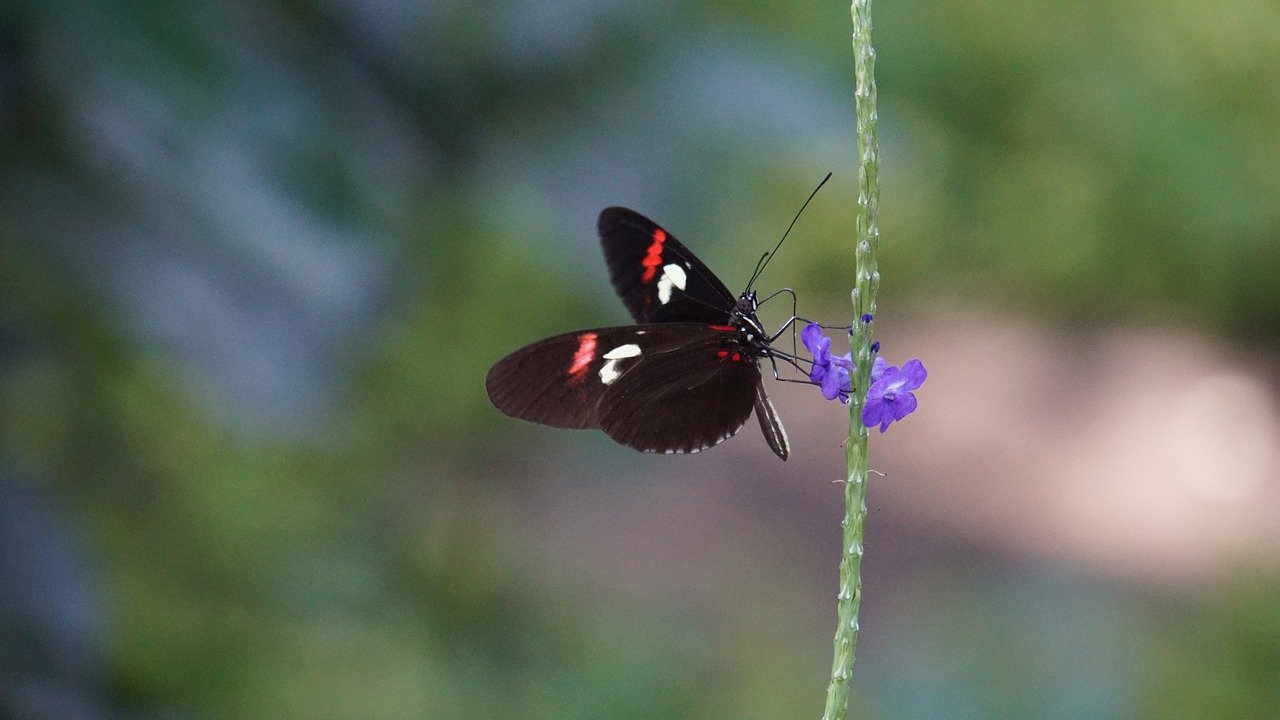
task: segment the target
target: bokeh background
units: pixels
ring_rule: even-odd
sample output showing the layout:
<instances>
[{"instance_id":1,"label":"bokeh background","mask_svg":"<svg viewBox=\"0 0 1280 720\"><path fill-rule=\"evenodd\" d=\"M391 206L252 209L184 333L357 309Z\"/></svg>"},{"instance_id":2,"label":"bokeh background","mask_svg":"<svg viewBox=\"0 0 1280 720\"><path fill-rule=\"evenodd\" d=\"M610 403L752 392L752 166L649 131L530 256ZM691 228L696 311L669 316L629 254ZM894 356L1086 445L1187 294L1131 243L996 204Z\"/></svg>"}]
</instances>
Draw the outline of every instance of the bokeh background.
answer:
<instances>
[{"instance_id":1,"label":"bokeh background","mask_svg":"<svg viewBox=\"0 0 1280 720\"><path fill-rule=\"evenodd\" d=\"M797 289L802 314L847 323L855 185L849 9L845 2L377 1L174 3L12 0L0 6L0 715L4 718L554 718L562 720L818 718L834 627L844 409L797 384L771 386L794 443L793 461L778 463L750 423L737 439L694 457L649 457L616 447L600 434L549 430L504 418L486 403L482 376L493 361L523 343L577 327L626 322L599 257L593 219L605 205L627 204L665 224L737 290L821 176L835 171L759 284ZM883 168L880 336L891 362L921 356L931 370L918 413L873 441L862 633L852 693L856 718L1280 718L1280 6L1269 2L876 0L875 11ZM773 325L790 311L775 302L762 314Z\"/></svg>"}]
</instances>

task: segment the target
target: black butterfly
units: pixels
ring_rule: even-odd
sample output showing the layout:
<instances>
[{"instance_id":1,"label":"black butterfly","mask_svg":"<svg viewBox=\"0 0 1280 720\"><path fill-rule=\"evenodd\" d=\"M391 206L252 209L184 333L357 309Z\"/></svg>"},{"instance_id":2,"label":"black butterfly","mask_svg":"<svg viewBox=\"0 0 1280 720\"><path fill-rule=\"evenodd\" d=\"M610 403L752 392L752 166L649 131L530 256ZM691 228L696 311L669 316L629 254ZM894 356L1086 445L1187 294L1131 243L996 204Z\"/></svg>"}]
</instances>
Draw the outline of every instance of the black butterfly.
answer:
<instances>
[{"instance_id":1,"label":"black butterfly","mask_svg":"<svg viewBox=\"0 0 1280 720\"><path fill-rule=\"evenodd\" d=\"M551 337L518 350L496 363L487 374L486 388L492 404L509 416L562 428L599 428L617 443L645 452L693 453L717 444L739 432L754 409L766 441L776 455L785 461L791 452L785 430L763 387L760 360L768 359L776 372L777 359L805 372L800 358L774 348L756 313L760 301L751 286L781 244L762 256L745 291L737 297L690 251L664 229L637 212L614 206L601 212L597 225L612 284L638 325L577 331ZM801 208L801 212L831 176L829 172ZM783 330L799 319L793 315Z\"/></svg>"}]
</instances>

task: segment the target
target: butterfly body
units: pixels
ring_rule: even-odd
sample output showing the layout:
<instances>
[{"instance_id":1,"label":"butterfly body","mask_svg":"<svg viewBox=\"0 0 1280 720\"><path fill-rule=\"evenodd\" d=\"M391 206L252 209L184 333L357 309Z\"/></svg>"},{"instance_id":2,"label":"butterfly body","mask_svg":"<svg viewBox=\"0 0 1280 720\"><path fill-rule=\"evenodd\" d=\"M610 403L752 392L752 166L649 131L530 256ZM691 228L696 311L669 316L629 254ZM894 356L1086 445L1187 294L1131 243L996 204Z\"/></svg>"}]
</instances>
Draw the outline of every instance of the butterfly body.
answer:
<instances>
[{"instance_id":1,"label":"butterfly body","mask_svg":"<svg viewBox=\"0 0 1280 720\"><path fill-rule=\"evenodd\" d=\"M646 452L691 453L710 447L738 433L754 409L770 448L785 461L790 452L785 432L764 390L759 363L772 352L768 336L756 315L757 295L749 289L737 297L690 251L664 229L633 210L614 207L601 212L598 227L613 286L638 324L575 331L554 336L517 350L491 367L485 385L492 404L509 416L561 428L584 429L597 428L622 445Z\"/></svg>"}]
</instances>

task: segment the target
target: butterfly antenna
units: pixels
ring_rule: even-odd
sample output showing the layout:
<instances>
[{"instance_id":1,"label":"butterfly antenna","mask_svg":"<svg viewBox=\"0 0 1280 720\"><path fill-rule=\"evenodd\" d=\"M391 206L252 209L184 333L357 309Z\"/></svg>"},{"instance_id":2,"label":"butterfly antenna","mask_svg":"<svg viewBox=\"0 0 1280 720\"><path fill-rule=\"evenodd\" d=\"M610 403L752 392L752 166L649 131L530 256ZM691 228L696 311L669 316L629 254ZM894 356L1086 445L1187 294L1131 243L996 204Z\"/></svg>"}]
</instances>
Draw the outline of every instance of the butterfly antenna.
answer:
<instances>
[{"instance_id":1,"label":"butterfly antenna","mask_svg":"<svg viewBox=\"0 0 1280 720\"><path fill-rule=\"evenodd\" d=\"M770 254L771 253L765 252L759 259L751 277L751 281L747 284L749 289L751 282L753 282L759 274L767 260Z\"/></svg>"},{"instance_id":2,"label":"butterfly antenna","mask_svg":"<svg viewBox=\"0 0 1280 720\"><path fill-rule=\"evenodd\" d=\"M790 231L794 226L807 206L826 183L832 176L832 172L828 172L824 178L820 181L811 194L798 211L780 240L773 250L764 254L761 258L747 285L748 290L752 287L764 269L785 240Z\"/></svg>"}]
</instances>

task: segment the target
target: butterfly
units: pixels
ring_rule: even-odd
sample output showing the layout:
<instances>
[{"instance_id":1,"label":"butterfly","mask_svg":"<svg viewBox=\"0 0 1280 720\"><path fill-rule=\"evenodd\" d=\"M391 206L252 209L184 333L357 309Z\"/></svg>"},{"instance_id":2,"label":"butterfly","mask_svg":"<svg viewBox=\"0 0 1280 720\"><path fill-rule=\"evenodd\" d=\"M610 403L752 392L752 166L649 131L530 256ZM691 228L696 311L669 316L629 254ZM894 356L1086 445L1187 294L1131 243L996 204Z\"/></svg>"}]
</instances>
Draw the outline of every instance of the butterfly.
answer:
<instances>
[{"instance_id":1,"label":"butterfly","mask_svg":"<svg viewBox=\"0 0 1280 720\"><path fill-rule=\"evenodd\" d=\"M644 452L693 453L718 444L740 431L754 410L767 444L784 461L791 453L786 431L763 386L760 361L773 357L793 358L775 350L756 313L760 301L751 287L736 297L711 270L669 232L637 211L613 206L600 212L598 230L611 283L637 324L575 331L553 336L517 350L495 363L486 376L486 390L492 403L508 416L559 428L599 429L617 443Z\"/></svg>"}]
</instances>

